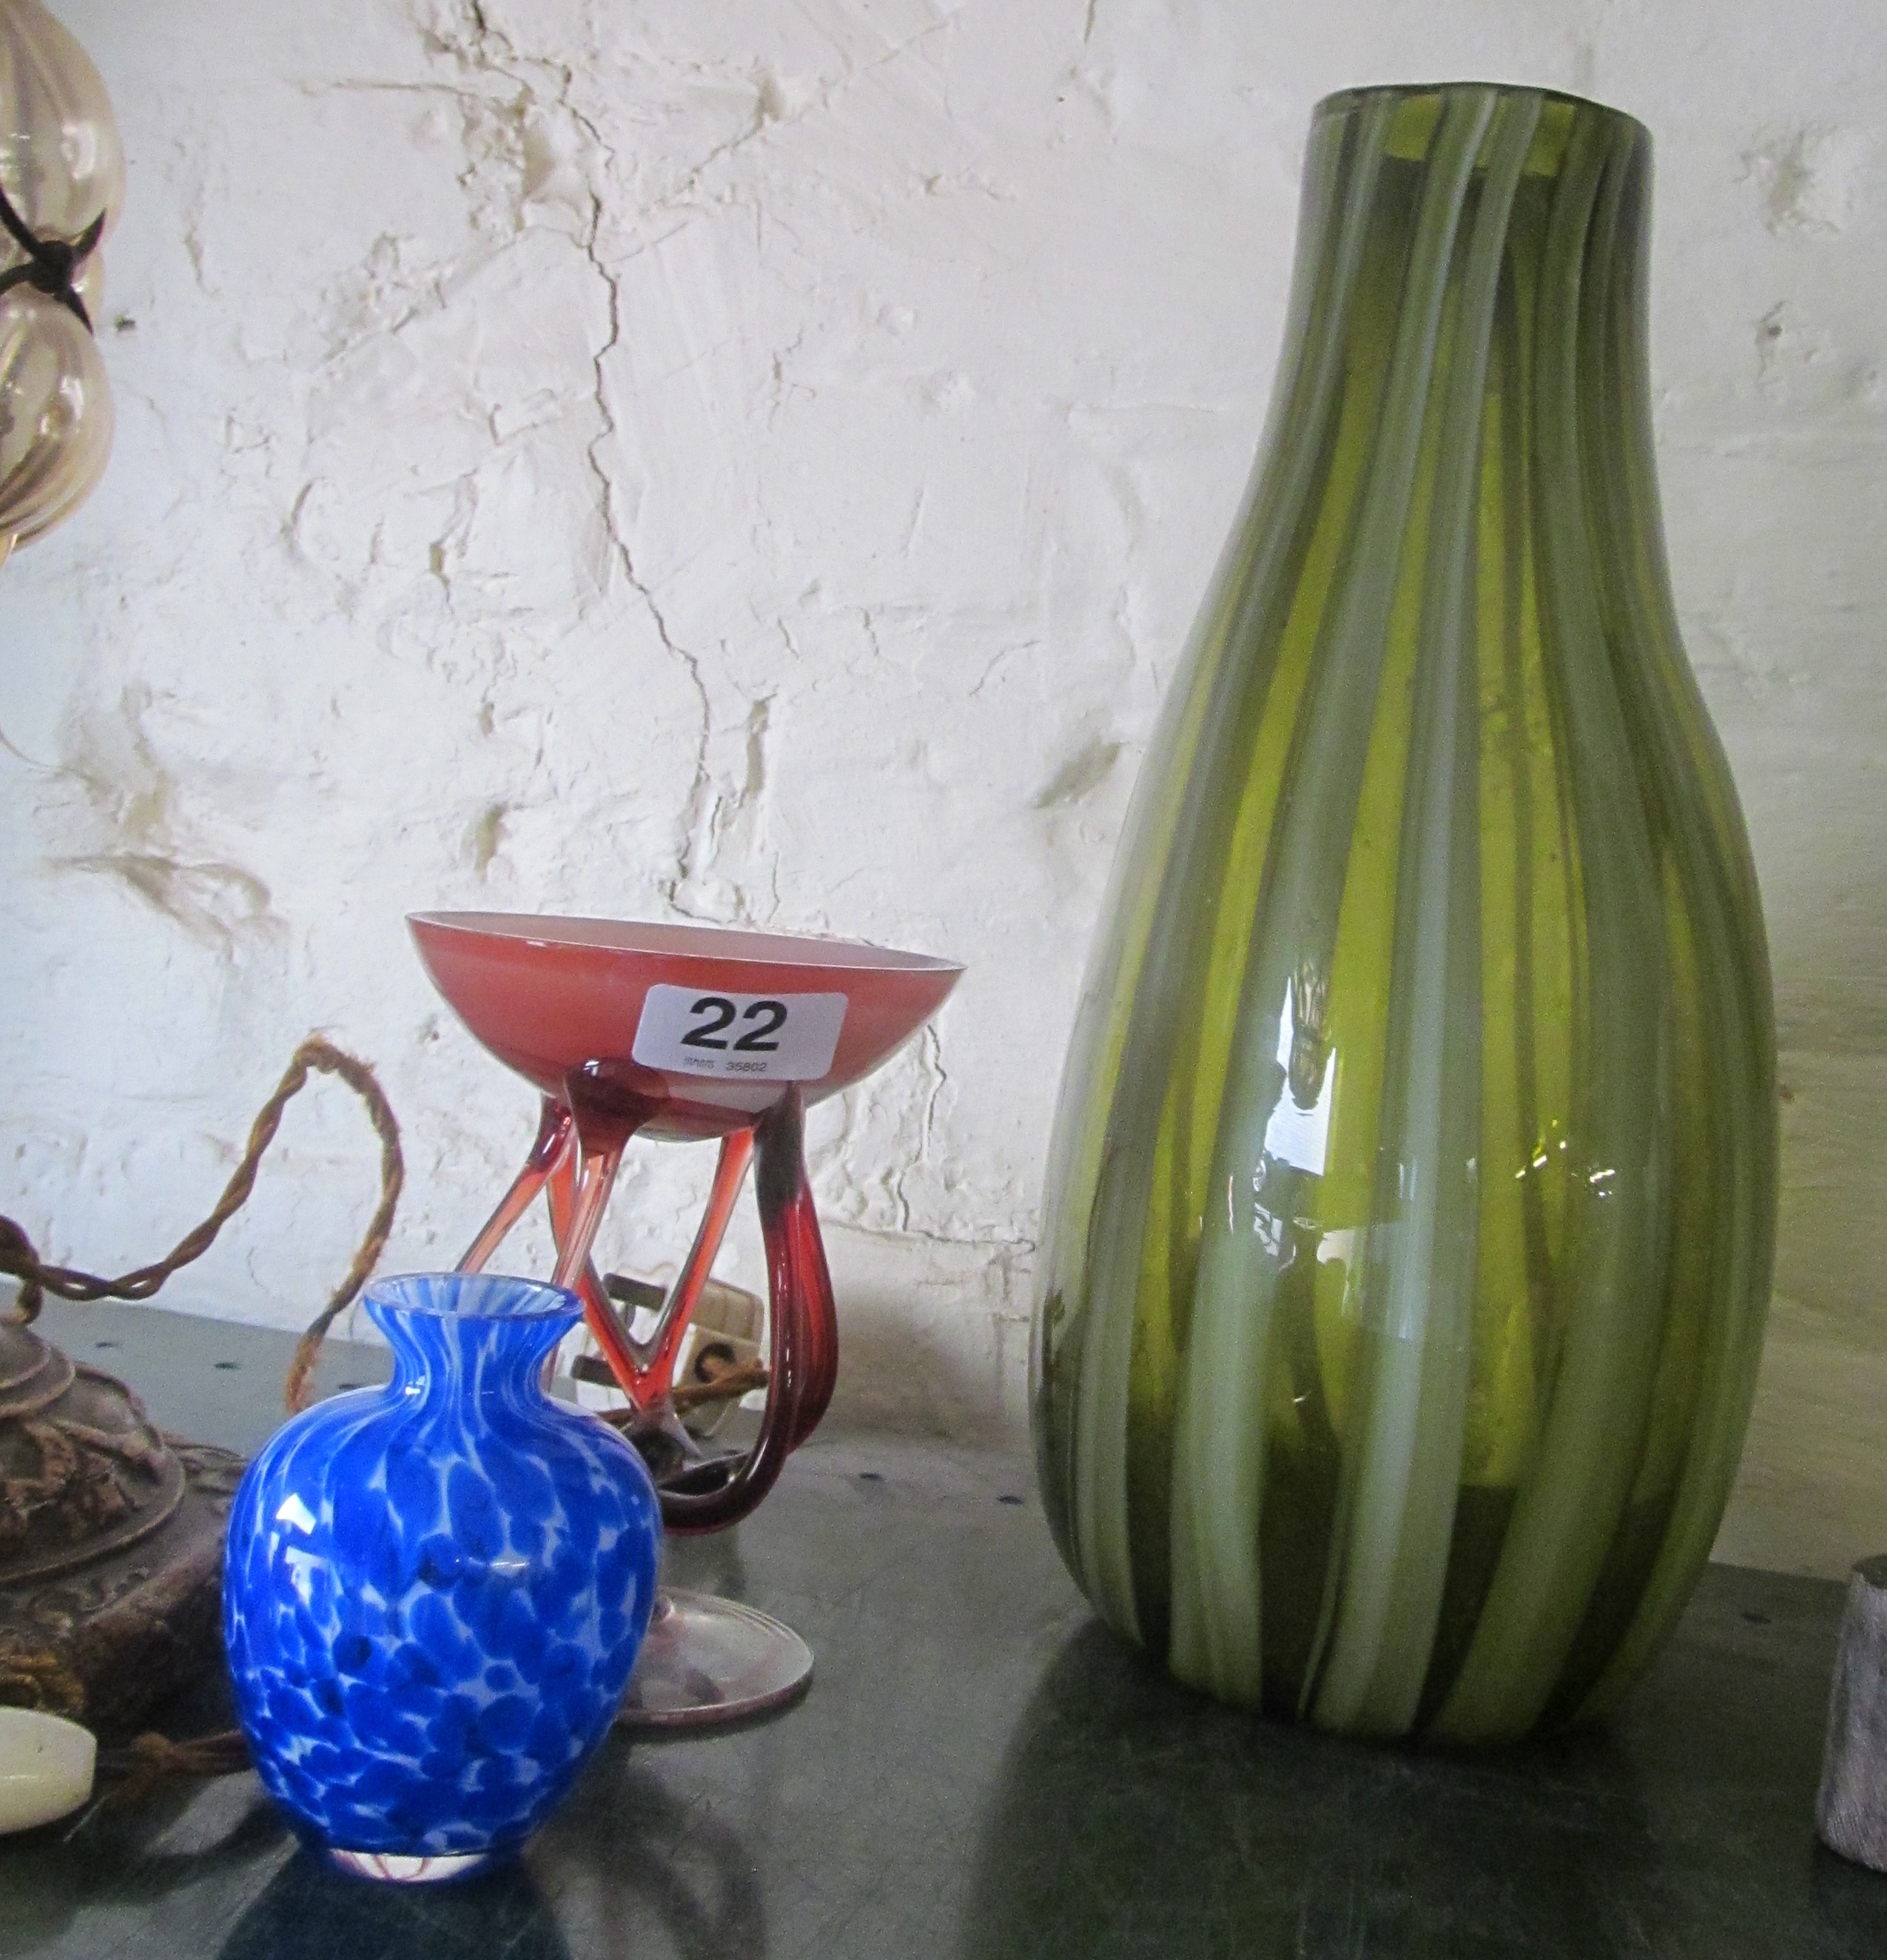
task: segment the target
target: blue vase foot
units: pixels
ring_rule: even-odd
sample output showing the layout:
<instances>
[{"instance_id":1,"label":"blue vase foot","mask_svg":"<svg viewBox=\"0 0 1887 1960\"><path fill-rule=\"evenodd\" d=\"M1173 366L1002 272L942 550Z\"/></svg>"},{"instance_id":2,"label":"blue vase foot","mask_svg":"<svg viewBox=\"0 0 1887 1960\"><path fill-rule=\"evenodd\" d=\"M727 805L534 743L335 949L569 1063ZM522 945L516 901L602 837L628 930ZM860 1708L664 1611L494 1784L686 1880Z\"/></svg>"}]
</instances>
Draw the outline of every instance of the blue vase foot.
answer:
<instances>
[{"instance_id":1,"label":"blue vase foot","mask_svg":"<svg viewBox=\"0 0 1887 1960\"><path fill-rule=\"evenodd\" d=\"M503 1860L509 1853L491 1851L445 1855L406 1854L348 1850L329 1847L327 1855L335 1868L349 1876L390 1883L422 1885L449 1883L465 1879Z\"/></svg>"}]
</instances>

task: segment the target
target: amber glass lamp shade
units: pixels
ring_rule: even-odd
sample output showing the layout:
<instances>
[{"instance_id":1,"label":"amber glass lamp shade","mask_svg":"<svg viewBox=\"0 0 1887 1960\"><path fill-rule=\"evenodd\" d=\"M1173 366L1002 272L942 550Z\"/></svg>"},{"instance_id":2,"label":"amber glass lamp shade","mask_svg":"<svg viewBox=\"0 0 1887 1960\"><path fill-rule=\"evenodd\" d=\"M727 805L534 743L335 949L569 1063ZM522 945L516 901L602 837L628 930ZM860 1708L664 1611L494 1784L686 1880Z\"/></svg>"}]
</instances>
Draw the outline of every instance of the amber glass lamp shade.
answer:
<instances>
[{"instance_id":1,"label":"amber glass lamp shade","mask_svg":"<svg viewBox=\"0 0 1887 1960\"><path fill-rule=\"evenodd\" d=\"M103 300L103 269L98 249L122 205L125 163L111 107L96 70L75 40L34 0L0 0L0 187L10 222L0 225L0 555L44 533L76 508L101 476L110 450L113 418L109 389L91 329Z\"/></svg>"}]
</instances>

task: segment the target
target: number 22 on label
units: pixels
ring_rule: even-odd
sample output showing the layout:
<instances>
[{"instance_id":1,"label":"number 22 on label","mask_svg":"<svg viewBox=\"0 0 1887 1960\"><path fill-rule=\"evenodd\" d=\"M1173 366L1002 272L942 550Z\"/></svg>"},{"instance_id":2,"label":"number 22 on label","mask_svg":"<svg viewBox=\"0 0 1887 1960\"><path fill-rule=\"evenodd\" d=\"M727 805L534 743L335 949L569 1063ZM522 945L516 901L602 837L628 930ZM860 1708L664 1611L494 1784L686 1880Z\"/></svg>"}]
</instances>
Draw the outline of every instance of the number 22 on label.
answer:
<instances>
[{"instance_id":1,"label":"number 22 on label","mask_svg":"<svg viewBox=\"0 0 1887 1960\"><path fill-rule=\"evenodd\" d=\"M739 1020L760 1023L731 1043L734 1052L777 1053L780 1045L775 1037L789 1018L786 1004L777 999L757 999L738 1012L734 1001L722 995L708 994L699 997L691 1004L691 1015L705 1017L681 1038L682 1046L714 1050L729 1050L730 1043L723 1033Z\"/></svg>"},{"instance_id":2,"label":"number 22 on label","mask_svg":"<svg viewBox=\"0 0 1887 1960\"><path fill-rule=\"evenodd\" d=\"M674 1074L739 1080L818 1080L830 1071L845 1017L848 998L842 994L749 994L659 985L647 990L631 1053L638 1063Z\"/></svg>"}]
</instances>

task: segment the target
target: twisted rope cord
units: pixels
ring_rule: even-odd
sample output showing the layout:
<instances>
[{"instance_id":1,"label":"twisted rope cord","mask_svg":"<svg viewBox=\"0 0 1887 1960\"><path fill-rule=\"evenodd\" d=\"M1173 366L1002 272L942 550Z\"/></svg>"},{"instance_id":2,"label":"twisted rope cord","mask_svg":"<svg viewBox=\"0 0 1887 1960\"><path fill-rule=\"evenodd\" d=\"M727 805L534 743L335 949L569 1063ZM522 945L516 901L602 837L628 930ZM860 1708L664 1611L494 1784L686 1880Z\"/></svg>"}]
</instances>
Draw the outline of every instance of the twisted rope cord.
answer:
<instances>
[{"instance_id":1,"label":"twisted rope cord","mask_svg":"<svg viewBox=\"0 0 1887 1960\"><path fill-rule=\"evenodd\" d=\"M45 1291L75 1301L148 1300L178 1270L202 1255L252 1193L261 1160L277 1134L286 1106L305 1086L312 1071L336 1076L364 1101L381 1144L381 1197L376 1210L342 1284L302 1336L290 1365L284 1401L292 1413L307 1405L312 1370L322 1340L335 1319L353 1301L380 1257L389 1236L405 1174L397 1121L372 1068L318 1036L301 1043L277 1087L252 1124L243 1157L210 1214L161 1259L113 1279L40 1262L24 1230L13 1220L0 1217L0 1271L21 1281L15 1318L29 1323L37 1316Z\"/></svg>"},{"instance_id":2,"label":"twisted rope cord","mask_svg":"<svg viewBox=\"0 0 1887 1960\"><path fill-rule=\"evenodd\" d=\"M253 1758L241 1731L232 1729L176 1743L153 1731L141 1733L121 1748L99 1751L96 1771L100 1780L116 1780L120 1785L115 1794L126 1799L140 1795L148 1787L175 1777L207 1778L236 1774L251 1767Z\"/></svg>"}]
</instances>

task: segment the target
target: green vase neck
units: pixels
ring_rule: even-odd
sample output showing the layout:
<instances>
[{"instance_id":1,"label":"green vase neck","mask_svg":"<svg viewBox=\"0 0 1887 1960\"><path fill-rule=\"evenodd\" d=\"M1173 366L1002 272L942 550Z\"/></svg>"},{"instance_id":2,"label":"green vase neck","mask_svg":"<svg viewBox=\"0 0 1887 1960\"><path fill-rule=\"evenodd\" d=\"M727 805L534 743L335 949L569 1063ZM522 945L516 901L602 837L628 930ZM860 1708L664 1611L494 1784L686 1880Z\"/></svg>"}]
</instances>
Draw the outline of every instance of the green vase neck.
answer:
<instances>
[{"instance_id":1,"label":"green vase neck","mask_svg":"<svg viewBox=\"0 0 1887 1960\"><path fill-rule=\"evenodd\" d=\"M1650 426L1646 303L1651 139L1641 125L1622 112L1545 90L1463 84L1353 90L1328 97L1316 111L1308 148L1289 326L1265 452L1273 482L1298 461L1320 479L1324 509L1355 497L1344 558L1386 569L1396 549L1431 549L1451 495L1479 504L1489 494L1520 510L1549 561L1571 521L1588 525L1600 483L1612 508L1592 530L1600 558L1622 556L1658 609L1669 614ZM1479 467L1452 469L1464 445L1483 451ZM1395 636L1394 610L1374 630ZM1406 577L1401 597L1419 596Z\"/></svg>"}]
</instances>

